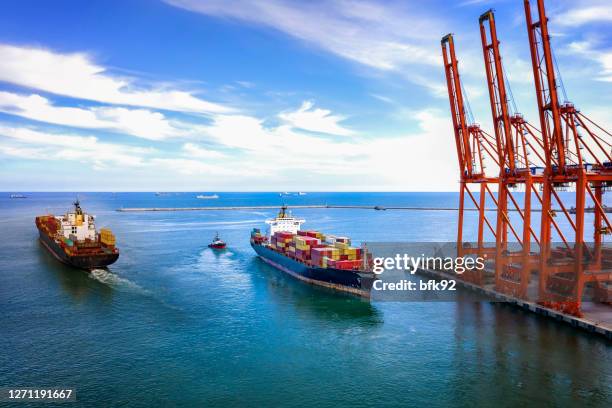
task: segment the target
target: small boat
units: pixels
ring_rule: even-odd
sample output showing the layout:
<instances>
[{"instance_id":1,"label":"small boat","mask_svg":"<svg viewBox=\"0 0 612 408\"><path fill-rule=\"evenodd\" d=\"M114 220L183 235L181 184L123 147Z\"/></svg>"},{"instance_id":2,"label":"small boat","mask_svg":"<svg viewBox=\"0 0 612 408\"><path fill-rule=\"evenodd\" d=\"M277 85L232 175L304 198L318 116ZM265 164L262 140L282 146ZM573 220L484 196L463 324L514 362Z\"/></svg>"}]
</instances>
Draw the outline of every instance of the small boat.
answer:
<instances>
[{"instance_id":1,"label":"small boat","mask_svg":"<svg viewBox=\"0 0 612 408\"><path fill-rule=\"evenodd\" d=\"M21 199L28 198L25 195L21 194L11 194L10 197L12 199Z\"/></svg>"},{"instance_id":2,"label":"small boat","mask_svg":"<svg viewBox=\"0 0 612 408\"><path fill-rule=\"evenodd\" d=\"M226 242L220 239L218 234L217 232L213 240L209 245L208 243L208 247L214 249L222 249L226 248Z\"/></svg>"},{"instance_id":3,"label":"small boat","mask_svg":"<svg viewBox=\"0 0 612 408\"><path fill-rule=\"evenodd\" d=\"M217 199L220 197L216 194L212 194L214 195L197 195L196 198L199 199Z\"/></svg>"},{"instance_id":4,"label":"small boat","mask_svg":"<svg viewBox=\"0 0 612 408\"><path fill-rule=\"evenodd\" d=\"M299 192L298 195L300 196L304 196L308 194L305 192Z\"/></svg>"}]
</instances>

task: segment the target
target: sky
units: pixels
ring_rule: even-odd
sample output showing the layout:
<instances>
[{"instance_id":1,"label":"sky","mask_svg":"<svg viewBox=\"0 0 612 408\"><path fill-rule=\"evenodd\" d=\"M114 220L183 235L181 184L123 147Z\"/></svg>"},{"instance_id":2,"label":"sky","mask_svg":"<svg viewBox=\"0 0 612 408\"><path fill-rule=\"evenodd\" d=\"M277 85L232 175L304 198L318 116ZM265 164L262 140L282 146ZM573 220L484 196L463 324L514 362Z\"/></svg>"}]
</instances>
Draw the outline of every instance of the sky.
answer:
<instances>
[{"instance_id":1,"label":"sky","mask_svg":"<svg viewBox=\"0 0 612 408\"><path fill-rule=\"evenodd\" d=\"M0 15L0 191L456 191L459 175L440 45L441 36L454 32L462 81L476 121L489 131L492 127L478 23L481 12L494 8L503 62L517 107L531 123L538 123L523 4L520 0L399 1L181 0L62 1L5 0ZM567 96L583 113L612 130L612 3L608 0L547 0L551 39Z\"/></svg>"}]
</instances>

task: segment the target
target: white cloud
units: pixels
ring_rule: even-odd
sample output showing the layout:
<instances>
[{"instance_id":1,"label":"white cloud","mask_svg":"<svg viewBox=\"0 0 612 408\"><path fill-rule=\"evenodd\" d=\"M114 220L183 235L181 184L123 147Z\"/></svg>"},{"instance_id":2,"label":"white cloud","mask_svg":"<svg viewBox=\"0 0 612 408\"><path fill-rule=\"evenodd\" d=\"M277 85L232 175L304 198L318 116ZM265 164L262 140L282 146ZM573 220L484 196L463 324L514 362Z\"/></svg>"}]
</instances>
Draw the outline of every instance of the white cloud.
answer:
<instances>
[{"instance_id":1,"label":"white cloud","mask_svg":"<svg viewBox=\"0 0 612 408\"><path fill-rule=\"evenodd\" d=\"M0 152L5 155L25 159L33 160L35 159L40 160L44 160L49 158L44 149L39 148L23 147L8 146L4 145L0 145Z\"/></svg>"},{"instance_id":2,"label":"white cloud","mask_svg":"<svg viewBox=\"0 0 612 408\"><path fill-rule=\"evenodd\" d=\"M192 142L182 144L177 151L145 149L126 145L100 142L96 137L71 134L56 134L38 130L0 125L0 153L7 156L38 160L43 158L60 161L69 166L71 161L96 169L104 169L125 174L125 183L139 180L138 174L155 174L170 183L223 187L271 189L304 188L343 190L414 190L423 191L456 189L457 183L456 156L448 114L432 110L425 110L411 114L413 119L419 124L420 130L401 137L322 138L298 131L288 125L267 128L259 118L237 115L219 115L211 125L201 127L203 139L223 147L226 156ZM419 177L427 171L428 177Z\"/></svg>"},{"instance_id":3,"label":"white cloud","mask_svg":"<svg viewBox=\"0 0 612 408\"><path fill-rule=\"evenodd\" d=\"M157 168L171 170L181 175L189 176L200 175L208 175L212 177L239 175L243 173L230 166L224 166L208 164L198 160L179 158L152 158L148 164Z\"/></svg>"},{"instance_id":4,"label":"white cloud","mask_svg":"<svg viewBox=\"0 0 612 408\"><path fill-rule=\"evenodd\" d=\"M295 2L284 0L240 0L229 3L222 0L166 0L169 4L195 12L218 17L235 19L270 27L344 58L378 70L398 72L413 80L414 71L418 68L422 70L441 66L439 47L440 27L445 25L438 16L425 15L420 1L411 4L379 3L368 1L340 0L323 4L316 2Z\"/></svg>"},{"instance_id":5,"label":"white cloud","mask_svg":"<svg viewBox=\"0 0 612 408\"><path fill-rule=\"evenodd\" d=\"M227 156L220 152L212 150L206 149L193 143L185 143L182 147L183 152L188 156L193 158L206 159L214 159L223 158Z\"/></svg>"},{"instance_id":6,"label":"white cloud","mask_svg":"<svg viewBox=\"0 0 612 408\"><path fill-rule=\"evenodd\" d=\"M486 2L488 2L491 0L467 0L465 1L464 1L459 4L460 6L464 6L479 5Z\"/></svg>"},{"instance_id":7,"label":"white cloud","mask_svg":"<svg viewBox=\"0 0 612 408\"><path fill-rule=\"evenodd\" d=\"M225 106L198 98L191 92L170 88L166 85L153 85L146 88L138 87L136 78L111 74L108 69L95 63L88 55L81 53L64 54L40 48L19 47L0 43L0 81L6 82L55 94L112 104L136 106L186 112L209 113L226 113L233 110Z\"/></svg>"},{"instance_id":8,"label":"white cloud","mask_svg":"<svg viewBox=\"0 0 612 408\"><path fill-rule=\"evenodd\" d=\"M25 95L0 91L0 112L8 113L34 120L48 123L75 127L111 130L151 140L162 140L170 137L183 136L187 135L187 131L172 124L162 113L140 108L108 107L61 107L53 105L48 99L36 94Z\"/></svg>"},{"instance_id":9,"label":"white cloud","mask_svg":"<svg viewBox=\"0 0 612 408\"><path fill-rule=\"evenodd\" d=\"M412 114L412 118L420 125L420 131L400 137L356 138L329 139L312 136L295 131L285 124L275 128L265 128L260 120L251 117L226 115L214 123L206 133L214 135L214 141L229 148L246 148L240 159L228 158L225 165L242 169L244 179L255 176L257 185L264 189L271 182L288 186L315 180L317 188L328 188L341 190L362 189L385 190L456 190L458 175L455 147L452 137L452 128L449 115L435 110L424 110ZM425 172L429 173L427 177L418 177Z\"/></svg>"},{"instance_id":10,"label":"white cloud","mask_svg":"<svg viewBox=\"0 0 612 408\"><path fill-rule=\"evenodd\" d=\"M589 6L582 4L575 4L573 8L556 16L554 21L555 25L570 27L578 27L586 24L599 22L606 23L612 22L612 6L607 1L607 4Z\"/></svg>"},{"instance_id":11,"label":"white cloud","mask_svg":"<svg viewBox=\"0 0 612 408\"><path fill-rule=\"evenodd\" d=\"M203 132L210 137L216 142L230 148L234 148L258 151L262 146L266 146L270 144L270 134L264 130L261 120L250 116L242 115L218 115L214 117L213 124L204 128Z\"/></svg>"},{"instance_id":12,"label":"white cloud","mask_svg":"<svg viewBox=\"0 0 612 408\"><path fill-rule=\"evenodd\" d=\"M99 168L114 165L129 167L139 166L143 164L143 156L153 152L149 149L116 144L99 142L96 137L67 134L54 134L28 128L0 125L0 135L18 144L10 146L3 142L2 147L5 154L22 157L21 153L32 150L39 153L31 158L55 160L74 160L84 163L91 163Z\"/></svg>"},{"instance_id":13,"label":"white cloud","mask_svg":"<svg viewBox=\"0 0 612 408\"><path fill-rule=\"evenodd\" d=\"M336 135L347 136L353 134L354 132L338 124L345 119L343 116L334 115L328 110L314 107L314 103L310 101L304 101L298 110L294 111L280 113L278 117L286 123L294 128L315 132Z\"/></svg>"},{"instance_id":14,"label":"white cloud","mask_svg":"<svg viewBox=\"0 0 612 408\"><path fill-rule=\"evenodd\" d=\"M395 103L393 99L383 95L371 93L370 96L380 101L390 104L395 104Z\"/></svg>"},{"instance_id":15,"label":"white cloud","mask_svg":"<svg viewBox=\"0 0 612 408\"><path fill-rule=\"evenodd\" d=\"M576 54L589 59L598 63L600 67L598 76L595 79L606 82L612 82L612 50L607 50L597 49L595 44L589 41L574 41L567 46L570 53Z\"/></svg>"}]
</instances>

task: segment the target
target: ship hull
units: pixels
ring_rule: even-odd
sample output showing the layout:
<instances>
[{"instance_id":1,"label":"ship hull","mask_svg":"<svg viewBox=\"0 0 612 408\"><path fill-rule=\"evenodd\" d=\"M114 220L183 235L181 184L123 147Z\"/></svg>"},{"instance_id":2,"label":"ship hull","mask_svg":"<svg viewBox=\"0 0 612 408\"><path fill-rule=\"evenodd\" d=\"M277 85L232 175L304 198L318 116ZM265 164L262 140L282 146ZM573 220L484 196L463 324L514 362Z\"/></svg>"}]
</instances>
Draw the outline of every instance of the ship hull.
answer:
<instances>
[{"instance_id":1,"label":"ship hull","mask_svg":"<svg viewBox=\"0 0 612 408\"><path fill-rule=\"evenodd\" d=\"M212 249L224 249L226 248L226 244L209 244L208 247Z\"/></svg>"},{"instance_id":2,"label":"ship hull","mask_svg":"<svg viewBox=\"0 0 612 408\"><path fill-rule=\"evenodd\" d=\"M67 255L58 243L43 231L39 230L40 241L51 254L58 260L66 264L77 268L89 270L97 268L103 268L115 262L119 258L119 253L113 252L101 254L87 255Z\"/></svg>"},{"instance_id":3,"label":"ship hull","mask_svg":"<svg viewBox=\"0 0 612 408\"><path fill-rule=\"evenodd\" d=\"M298 279L308 283L368 298L370 297L371 289L375 278L373 274L354 270L345 270L333 268L324 268L308 265L290 258L271 249L263 245L251 243L252 247L262 260L268 264Z\"/></svg>"}]
</instances>

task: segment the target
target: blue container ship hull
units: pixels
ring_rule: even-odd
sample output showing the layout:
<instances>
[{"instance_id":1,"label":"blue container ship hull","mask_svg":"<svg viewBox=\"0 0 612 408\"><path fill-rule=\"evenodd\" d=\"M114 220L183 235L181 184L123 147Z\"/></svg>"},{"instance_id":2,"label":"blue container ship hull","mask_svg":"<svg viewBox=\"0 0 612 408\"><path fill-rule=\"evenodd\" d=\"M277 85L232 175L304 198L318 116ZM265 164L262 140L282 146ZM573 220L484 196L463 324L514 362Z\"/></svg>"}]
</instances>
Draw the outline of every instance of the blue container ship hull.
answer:
<instances>
[{"instance_id":1,"label":"blue container ship hull","mask_svg":"<svg viewBox=\"0 0 612 408\"><path fill-rule=\"evenodd\" d=\"M332 268L325 268L309 265L294 259L290 258L285 255L275 251L265 245L251 242L251 246L263 261L276 268L296 278L311 284L330 288L336 290L351 293L360 296L369 298L373 283L376 279L374 273L355 270L347 270Z\"/></svg>"}]
</instances>

